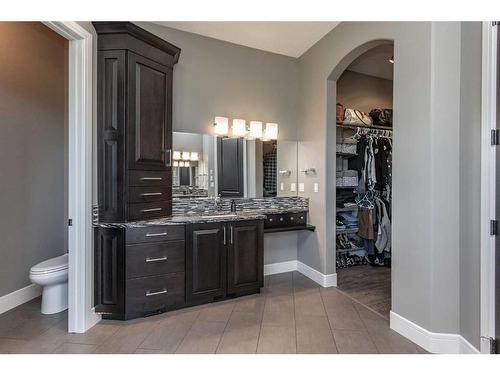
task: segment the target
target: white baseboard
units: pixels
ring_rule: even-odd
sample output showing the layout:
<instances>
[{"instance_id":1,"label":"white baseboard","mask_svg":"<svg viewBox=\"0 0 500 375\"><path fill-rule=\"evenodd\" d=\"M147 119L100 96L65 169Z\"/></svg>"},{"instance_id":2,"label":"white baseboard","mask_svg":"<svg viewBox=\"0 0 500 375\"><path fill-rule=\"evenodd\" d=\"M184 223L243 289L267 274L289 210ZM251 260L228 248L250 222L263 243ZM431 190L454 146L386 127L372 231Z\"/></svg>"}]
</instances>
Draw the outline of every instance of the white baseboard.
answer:
<instances>
[{"instance_id":1,"label":"white baseboard","mask_svg":"<svg viewBox=\"0 0 500 375\"><path fill-rule=\"evenodd\" d=\"M390 328L431 353L442 354L479 354L478 350L464 338L458 334L434 333L422 327L391 311L390 314Z\"/></svg>"},{"instance_id":2,"label":"white baseboard","mask_svg":"<svg viewBox=\"0 0 500 375\"><path fill-rule=\"evenodd\" d=\"M326 275L299 261L297 261L297 271L324 287L337 287L337 273L331 274Z\"/></svg>"},{"instance_id":3,"label":"white baseboard","mask_svg":"<svg viewBox=\"0 0 500 375\"><path fill-rule=\"evenodd\" d=\"M264 267L264 274L265 276L269 275L282 273L296 271L297 269L297 263L296 259L291 261L279 262L280 263L265 264Z\"/></svg>"},{"instance_id":4,"label":"white baseboard","mask_svg":"<svg viewBox=\"0 0 500 375\"><path fill-rule=\"evenodd\" d=\"M0 297L0 314L10 310L35 298L41 295L42 289L39 285L32 284L28 286Z\"/></svg>"},{"instance_id":5,"label":"white baseboard","mask_svg":"<svg viewBox=\"0 0 500 375\"><path fill-rule=\"evenodd\" d=\"M314 269L299 261L293 260L294 261L289 261L264 265L264 275L269 275L283 273L288 272L297 271L324 287L332 287L337 286L337 274L332 274L326 275Z\"/></svg>"}]
</instances>

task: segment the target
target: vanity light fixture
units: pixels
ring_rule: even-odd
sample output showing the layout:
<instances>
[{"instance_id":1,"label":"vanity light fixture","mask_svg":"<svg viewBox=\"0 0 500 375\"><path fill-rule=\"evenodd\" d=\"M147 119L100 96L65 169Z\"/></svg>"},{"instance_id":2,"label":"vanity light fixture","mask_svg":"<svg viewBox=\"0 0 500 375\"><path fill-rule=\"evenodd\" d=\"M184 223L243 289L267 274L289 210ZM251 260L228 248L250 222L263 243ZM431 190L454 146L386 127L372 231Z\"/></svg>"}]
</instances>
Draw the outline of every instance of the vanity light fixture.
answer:
<instances>
[{"instance_id":1,"label":"vanity light fixture","mask_svg":"<svg viewBox=\"0 0 500 375\"><path fill-rule=\"evenodd\" d=\"M190 154L190 152L183 151L182 154L182 160L187 161L189 161L191 157Z\"/></svg>"},{"instance_id":2,"label":"vanity light fixture","mask_svg":"<svg viewBox=\"0 0 500 375\"><path fill-rule=\"evenodd\" d=\"M250 121L249 135L250 139L257 139L262 138L263 133L262 128L262 122L260 121Z\"/></svg>"},{"instance_id":3,"label":"vanity light fixture","mask_svg":"<svg viewBox=\"0 0 500 375\"><path fill-rule=\"evenodd\" d=\"M175 160L181 160L181 152L179 151L174 151L173 154L172 159Z\"/></svg>"},{"instance_id":4,"label":"vanity light fixture","mask_svg":"<svg viewBox=\"0 0 500 375\"><path fill-rule=\"evenodd\" d=\"M277 140L278 136L278 124L276 123L266 123L266 126L264 132L263 138L266 140Z\"/></svg>"},{"instance_id":5,"label":"vanity light fixture","mask_svg":"<svg viewBox=\"0 0 500 375\"><path fill-rule=\"evenodd\" d=\"M235 137L243 137L247 134L246 127L246 121L243 119L233 119L232 126L232 136Z\"/></svg>"},{"instance_id":6,"label":"vanity light fixture","mask_svg":"<svg viewBox=\"0 0 500 375\"><path fill-rule=\"evenodd\" d=\"M229 118L217 116L219 117L215 117L214 126L214 131L216 135L223 136L227 136L228 134L228 119Z\"/></svg>"},{"instance_id":7,"label":"vanity light fixture","mask_svg":"<svg viewBox=\"0 0 500 375\"><path fill-rule=\"evenodd\" d=\"M193 161L198 161L199 159L199 153L197 152L191 152L190 155L190 160Z\"/></svg>"}]
</instances>

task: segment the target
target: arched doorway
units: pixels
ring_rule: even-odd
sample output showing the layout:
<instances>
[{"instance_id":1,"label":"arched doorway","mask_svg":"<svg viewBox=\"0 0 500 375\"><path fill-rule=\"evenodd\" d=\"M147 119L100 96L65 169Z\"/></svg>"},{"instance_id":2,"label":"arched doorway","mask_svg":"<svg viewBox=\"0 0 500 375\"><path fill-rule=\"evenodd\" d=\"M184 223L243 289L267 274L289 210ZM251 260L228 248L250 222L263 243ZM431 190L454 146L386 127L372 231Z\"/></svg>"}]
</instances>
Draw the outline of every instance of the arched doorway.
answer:
<instances>
[{"instance_id":1,"label":"arched doorway","mask_svg":"<svg viewBox=\"0 0 500 375\"><path fill-rule=\"evenodd\" d=\"M328 192L327 223L331 229L331 237L328 242L333 249L338 288L350 296L388 319L391 306L391 262L392 248L391 244L392 164L392 119L377 118L373 112L373 120L369 114L374 109L393 110L393 83L394 43L389 40L377 40L363 44L346 55L329 76L327 102L327 152L328 180L332 187ZM336 117L336 105L339 101L347 109L346 116L353 115L352 121Z\"/></svg>"}]
</instances>

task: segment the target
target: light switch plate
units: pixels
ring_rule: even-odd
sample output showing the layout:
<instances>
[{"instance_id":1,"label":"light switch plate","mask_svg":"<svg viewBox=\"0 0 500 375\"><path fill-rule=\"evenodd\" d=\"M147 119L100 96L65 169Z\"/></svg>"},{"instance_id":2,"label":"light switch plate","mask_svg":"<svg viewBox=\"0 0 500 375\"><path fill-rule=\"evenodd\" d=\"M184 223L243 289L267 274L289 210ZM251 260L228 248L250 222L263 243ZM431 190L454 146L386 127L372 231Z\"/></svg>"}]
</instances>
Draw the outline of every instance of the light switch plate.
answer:
<instances>
[{"instance_id":1,"label":"light switch plate","mask_svg":"<svg viewBox=\"0 0 500 375\"><path fill-rule=\"evenodd\" d=\"M314 183L314 191L315 193L319 192L319 185L318 183Z\"/></svg>"},{"instance_id":2,"label":"light switch plate","mask_svg":"<svg viewBox=\"0 0 500 375\"><path fill-rule=\"evenodd\" d=\"M305 190L305 188L304 183L299 183L299 192L304 192Z\"/></svg>"},{"instance_id":3,"label":"light switch plate","mask_svg":"<svg viewBox=\"0 0 500 375\"><path fill-rule=\"evenodd\" d=\"M210 187L215 187L215 186L214 182L211 182L210 185Z\"/></svg>"},{"instance_id":4,"label":"light switch plate","mask_svg":"<svg viewBox=\"0 0 500 375\"><path fill-rule=\"evenodd\" d=\"M296 185L295 183L291 183L290 191L295 192L296 190Z\"/></svg>"},{"instance_id":5,"label":"light switch plate","mask_svg":"<svg viewBox=\"0 0 500 375\"><path fill-rule=\"evenodd\" d=\"M284 184L282 181L280 184L280 191L284 191Z\"/></svg>"}]
</instances>

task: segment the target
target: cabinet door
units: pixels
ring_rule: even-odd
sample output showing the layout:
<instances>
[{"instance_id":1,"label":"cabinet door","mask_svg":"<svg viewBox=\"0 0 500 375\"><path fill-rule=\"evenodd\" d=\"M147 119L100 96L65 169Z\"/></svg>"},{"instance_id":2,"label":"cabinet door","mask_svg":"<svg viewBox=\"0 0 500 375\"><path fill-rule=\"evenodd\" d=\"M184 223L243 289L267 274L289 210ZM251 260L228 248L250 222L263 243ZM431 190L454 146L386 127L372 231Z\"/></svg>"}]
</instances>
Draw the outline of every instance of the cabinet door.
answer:
<instances>
[{"instance_id":1,"label":"cabinet door","mask_svg":"<svg viewBox=\"0 0 500 375\"><path fill-rule=\"evenodd\" d=\"M128 146L128 168L146 170L170 170L171 164L171 154L172 132L171 120L172 110L171 106L172 84L172 69L154 62L144 57L128 52Z\"/></svg>"},{"instance_id":2,"label":"cabinet door","mask_svg":"<svg viewBox=\"0 0 500 375\"><path fill-rule=\"evenodd\" d=\"M115 51L98 51L98 58L97 118L98 140L98 196L101 220L123 220L124 216L125 156L124 138L125 128L125 50Z\"/></svg>"},{"instance_id":3,"label":"cabinet door","mask_svg":"<svg viewBox=\"0 0 500 375\"><path fill-rule=\"evenodd\" d=\"M218 137L217 140L217 159L218 167L217 171L218 179L218 194L224 197L243 197L244 193L243 180L243 139L225 138Z\"/></svg>"},{"instance_id":4,"label":"cabinet door","mask_svg":"<svg viewBox=\"0 0 500 375\"><path fill-rule=\"evenodd\" d=\"M227 290L228 294L243 294L254 291L263 286L263 220L256 221L234 222L229 225L228 269L228 283Z\"/></svg>"},{"instance_id":5,"label":"cabinet door","mask_svg":"<svg viewBox=\"0 0 500 375\"><path fill-rule=\"evenodd\" d=\"M226 255L227 231L225 225L218 223L210 223L208 224L195 224L188 226L186 261L186 299L189 304L208 302L225 297L226 279Z\"/></svg>"},{"instance_id":6,"label":"cabinet door","mask_svg":"<svg viewBox=\"0 0 500 375\"><path fill-rule=\"evenodd\" d=\"M94 299L95 311L101 313L112 314L119 318L124 314L125 275L124 236L124 230L115 228L95 228L95 242L94 277L95 281L94 290Z\"/></svg>"}]
</instances>

